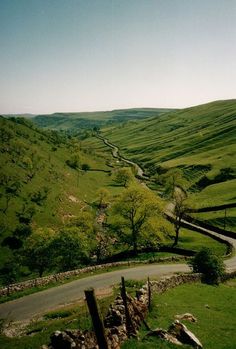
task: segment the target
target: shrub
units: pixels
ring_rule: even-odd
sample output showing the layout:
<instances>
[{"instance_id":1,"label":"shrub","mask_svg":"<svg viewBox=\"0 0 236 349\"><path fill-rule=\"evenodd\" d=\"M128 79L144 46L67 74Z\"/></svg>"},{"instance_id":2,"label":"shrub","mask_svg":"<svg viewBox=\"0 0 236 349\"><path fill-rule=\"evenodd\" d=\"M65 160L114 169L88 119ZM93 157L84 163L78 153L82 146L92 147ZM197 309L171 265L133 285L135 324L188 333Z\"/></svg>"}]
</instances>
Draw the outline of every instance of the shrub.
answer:
<instances>
[{"instance_id":1,"label":"shrub","mask_svg":"<svg viewBox=\"0 0 236 349\"><path fill-rule=\"evenodd\" d=\"M209 284L218 284L221 278L224 274L225 269L224 265L223 260L220 256L215 255L211 250L207 248L204 248L198 252L189 263L193 271L193 272L202 273L203 275L203 281Z\"/></svg>"}]
</instances>

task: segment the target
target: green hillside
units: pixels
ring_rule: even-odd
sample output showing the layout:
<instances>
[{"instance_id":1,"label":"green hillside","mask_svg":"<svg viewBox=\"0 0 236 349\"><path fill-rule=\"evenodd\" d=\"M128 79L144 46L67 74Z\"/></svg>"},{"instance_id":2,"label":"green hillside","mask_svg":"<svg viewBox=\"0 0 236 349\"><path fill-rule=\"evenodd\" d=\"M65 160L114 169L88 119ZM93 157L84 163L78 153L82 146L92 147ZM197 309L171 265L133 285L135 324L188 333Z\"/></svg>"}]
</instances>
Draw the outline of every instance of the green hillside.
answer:
<instances>
[{"instance_id":1,"label":"green hillside","mask_svg":"<svg viewBox=\"0 0 236 349\"><path fill-rule=\"evenodd\" d=\"M9 236L14 236L15 232L25 224L34 230L42 227L58 229L66 224L72 216L76 216L83 210L90 207L96 198L96 191L101 187L109 186L109 190L114 194L121 189L111 186L110 168L105 164L111 156L109 151L105 147L97 150L81 143L76 139L54 131L44 131L37 128L30 122L21 118L13 118L7 119L0 116L0 161L1 165L0 172L0 219L1 225L0 244ZM2 244L0 256L0 264L9 257L10 250ZM90 170L80 170L77 166L77 161L81 169L85 163Z\"/></svg>"},{"instance_id":2,"label":"green hillside","mask_svg":"<svg viewBox=\"0 0 236 349\"><path fill-rule=\"evenodd\" d=\"M109 111L99 112L85 112L63 113L57 113L46 115L37 115L33 120L38 126L43 127L54 129L84 129L96 127L101 127L107 124L112 124L120 122L126 122L132 120L136 120L143 119L149 117L158 116L163 113L172 111L172 109L158 108L136 108L134 109L125 109Z\"/></svg>"},{"instance_id":3,"label":"green hillside","mask_svg":"<svg viewBox=\"0 0 236 349\"><path fill-rule=\"evenodd\" d=\"M104 129L103 133L107 138L120 147L123 154L139 163L145 168L146 172L153 176L161 173L170 168L180 168L188 182L188 189L192 194L192 198L196 206L207 206L212 204L216 205L236 201L236 183L236 100L229 100L214 102L161 115L157 118L152 118L140 121L133 124L129 124L122 128L111 127Z\"/></svg>"}]
</instances>

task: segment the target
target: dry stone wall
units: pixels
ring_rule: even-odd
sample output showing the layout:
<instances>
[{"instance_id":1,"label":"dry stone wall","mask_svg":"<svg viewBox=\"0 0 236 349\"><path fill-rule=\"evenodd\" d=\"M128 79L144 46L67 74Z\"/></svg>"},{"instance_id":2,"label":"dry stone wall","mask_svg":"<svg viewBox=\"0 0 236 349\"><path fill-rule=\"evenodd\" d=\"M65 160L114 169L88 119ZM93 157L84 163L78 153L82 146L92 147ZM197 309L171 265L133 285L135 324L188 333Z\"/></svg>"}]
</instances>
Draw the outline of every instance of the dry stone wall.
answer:
<instances>
[{"instance_id":1,"label":"dry stone wall","mask_svg":"<svg viewBox=\"0 0 236 349\"><path fill-rule=\"evenodd\" d=\"M128 266L137 264L150 263L150 259L146 261L139 261L117 262L109 263L91 266L80 269L59 273L39 278L29 280L22 282L12 284L7 287L0 288L0 297L6 295L21 291L35 287L41 286L45 286L51 283L65 280L74 277L85 274L86 273L93 272L109 268L119 266ZM157 262L167 262L183 260L183 257L174 256L170 257L159 258Z\"/></svg>"}]
</instances>

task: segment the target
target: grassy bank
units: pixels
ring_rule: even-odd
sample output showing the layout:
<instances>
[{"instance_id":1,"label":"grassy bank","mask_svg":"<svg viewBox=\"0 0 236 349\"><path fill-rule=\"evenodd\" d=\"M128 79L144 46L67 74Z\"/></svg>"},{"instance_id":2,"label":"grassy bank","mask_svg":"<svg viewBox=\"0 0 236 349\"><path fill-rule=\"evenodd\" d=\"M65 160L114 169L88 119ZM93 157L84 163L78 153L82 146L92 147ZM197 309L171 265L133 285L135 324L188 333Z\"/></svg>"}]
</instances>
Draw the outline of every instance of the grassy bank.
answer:
<instances>
[{"instance_id":1,"label":"grassy bank","mask_svg":"<svg viewBox=\"0 0 236 349\"><path fill-rule=\"evenodd\" d=\"M197 319L197 323L190 323L184 320L183 322L198 338L201 342L204 348L209 349L234 349L236 344L236 334L235 330L236 322L236 281L234 280L216 287L202 284L187 285L183 285L170 290L163 294L154 296L152 309L147 319L148 324L154 329L159 328L167 329L174 320L176 314L192 313ZM166 343L159 339L155 338L151 338L143 341L131 340L125 343L121 349L152 349L156 348L165 349L176 348L176 346ZM142 340L147 332L142 328L140 337Z\"/></svg>"}]
</instances>

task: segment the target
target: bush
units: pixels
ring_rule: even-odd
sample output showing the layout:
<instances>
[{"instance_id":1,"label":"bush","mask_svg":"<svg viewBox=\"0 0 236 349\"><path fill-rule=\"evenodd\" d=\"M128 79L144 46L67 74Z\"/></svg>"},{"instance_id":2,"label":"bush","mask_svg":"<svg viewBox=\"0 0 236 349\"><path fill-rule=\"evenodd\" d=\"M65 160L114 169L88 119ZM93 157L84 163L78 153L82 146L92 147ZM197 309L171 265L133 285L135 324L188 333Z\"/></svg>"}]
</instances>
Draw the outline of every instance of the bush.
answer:
<instances>
[{"instance_id":1,"label":"bush","mask_svg":"<svg viewBox=\"0 0 236 349\"><path fill-rule=\"evenodd\" d=\"M224 265L223 260L220 256L215 255L211 250L207 248L203 248L202 250L197 253L189 263L193 271L193 272L202 273L203 275L203 281L209 284L219 284L220 279L224 275L225 269Z\"/></svg>"}]
</instances>

